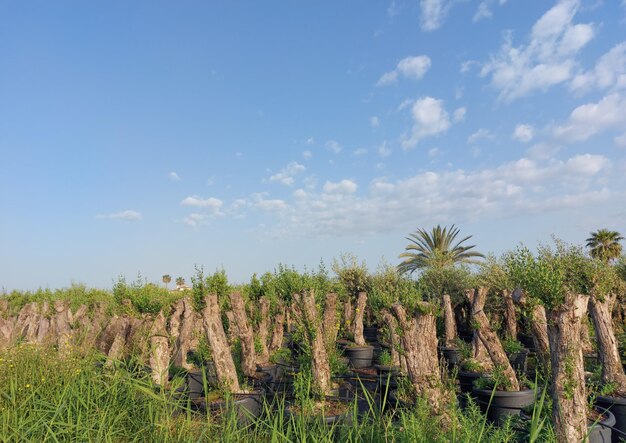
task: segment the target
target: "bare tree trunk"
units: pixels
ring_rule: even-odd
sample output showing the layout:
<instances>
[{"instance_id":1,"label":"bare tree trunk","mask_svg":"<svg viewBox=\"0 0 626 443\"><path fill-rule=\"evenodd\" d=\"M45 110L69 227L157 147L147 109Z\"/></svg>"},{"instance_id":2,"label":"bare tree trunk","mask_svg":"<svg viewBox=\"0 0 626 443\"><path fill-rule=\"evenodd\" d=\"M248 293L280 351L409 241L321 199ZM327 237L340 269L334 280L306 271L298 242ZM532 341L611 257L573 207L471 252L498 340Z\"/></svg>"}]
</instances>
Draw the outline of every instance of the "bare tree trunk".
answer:
<instances>
[{"instance_id":1,"label":"bare tree trunk","mask_svg":"<svg viewBox=\"0 0 626 443\"><path fill-rule=\"evenodd\" d=\"M589 328L589 319L586 314L581 321L581 344L583 355L590 354L594 353L594 349L590 335ZM589 310L592 309L590 305Z\"/></svg>"},{"instance_id":2,"label":"bare tree trunk","mask_svg":"<svg viewBox=\"0 0 626 443\"><path fill-rule=\"evenodd\" d=\"M546 311L543 305L535 304L530 309L530 317L529 321L538 359L546 369L549 367L551 357L550 354L550 348L548 336L548 329ZM518 288L513 291L512 296L514 302L518 303L523 307L527 306L527 297L524 291Z\"/></svg>"},{"instance_id":3,"label":"bare tree trunk","mask_svg":"<svg viewBox=\"0 0 626 443\"><path fill-rule=\"evenodd\" d=\"M612 325L611 312L616 299L615 295L611 294L603 297L593 295L590 300L591 315L596 333L600 360L602 365L602 382L605 384L611 384L615 386L616 391L622 395L626 394L626 375L622 365L617 342Z\"/></svg>"},{"instance_id":4,"label":"bare tree trunk","mask_svg":"<svg viewBox=\"0 0 626 443\"><path fill-rule=\"evenodd\" d=\"M268 339L269 333L268 329L270 301L267 297L261 297L259 300L259 306L260 320L258 326L258 336L260 343L261 350L258 356L259 362L264 363L268 362L269 360Z\"/></svg>"},{"instance_id":5,"label":"bare tree trunk","mask_svg":"<svg viewBox=\"0 0 626 443\"><path fill-rule=\"evenodd\" d=\"M244 302L240 292L234 292L230 294L231 306L239 332L239 337L241 341L242 349L242 370L245 375L250 377L254 377L256 370L256 357L253 332L248 323Z\"/></svg>"},{"instance_id":6,"label":"bare tree trunk","mask_svg":"<svg viewBox=\"0 0 626 443\"><path fill-rule=\"evenodd\" d=\"M484 287L479 287L475 293L472 303L472 317L477 327L476 331L481 341L485 347L494 365L503 371L503 375L507 378L509 385L503 390L520 391L520 386L515 373L496 333L492 330L487 317L483 310L486 300L488 289Z\"/></svg>"},{"instance_id":7,"label":"bare tree trunk","mask_svg":"<svg viewBox=\"0 0 626 443\"><path fill-rule=\"evenodd\" d=\"M233 311L230 310L225 312L226 317L228 321L228 337L229 343L233 344L237 339L240 335L236 320Z\"/></svg>"},{"instance_id":8,"label":"bare tree trunk","mask_svg":"<svg viewBox=\"0 0 626 443\"><path fill-rule=\"evenodd\" d=\"M472 349L472 358L487 372L493 370L493 363L476 329L473 330ZM471 309L476 293L474 289L464 291L470 306L470 311L469 313L470 323L473 318Z\"/></svg>"},{"instance_id":9,"label":"bare tree trunk","mask_svg":"<svg viewBox=\"0 0 626 443\"><path fill-rule=\"evenodd\" d=\"M436 320L433 307L427 303L421 301L414 318L408 319L405 309L399 303L395 303L391 308L394 313L402 331L400 338L406 357L407 367L407 375L418 395L424 398L437 414L442 413L448 401L445 390L442 384L437 351Z\"/></svg>"},{"instance_id":10,"label":"bare tree trunk","mask_svg":"<svg viewBox=\"0 0 626 443\"><path fill-rule=\"evenodd\" d=\"M444 294L442 298L443 312L444 323L445 339L445 346L455 346L455 341L457 337L457 329L450 294Z\"/></svg>"},{"instance_id":11,"label":"bare tree trunk","mask_svg":"<svg viewBox=\"0 0 626 443\"><path fill-rule=\"evenodd\" d=\"M333 293L328 293L326 296L323 320L323 328L327 349L330 349L335 346L335 342L337 338L338 329L337 312L337 294Z\"/></svg>"},{"instance_id":12,"label":"bare tree trunk","mask_svg":"<svg viewBox=\"0 0 626 443\"><path fill-rule=\"evenodd\" d=\"M551 353L552 379L553 418L558 442L582 442L587 434L587 405L583 361L580 339L581 320L587 310L588 296L567 293L563 304L557 309L549 312L548 334Z\"/></svg>"},{"instance_id":13,"label":"bare tree trunk","mask_svg":"<svg viewBox=\"0 0 626 443\"><path fill-rule=\"evenodd\" d=\"M281 348L283 343L284 331L284 323L285 311L284 307L277 313L274 318L274 323L270 345L270 352L272 353Z\"/></svg>"},{"instance_id":14,"label":"bare tree trunk","mask_svg":"<svg viewBox=\"0 0 626 443\"><path fill-rule=\"evenodd\" d=\"M150 332L150 354L149 361L152 372L152 379L157 385L164 386L168 383L168 375L170 351L169 346L169 338L166 329L166 319L161 311L153 322Z\"/></svg>"},{"instance_id":15,"label":"bare tree trunk","mask_svg":"<svg viewBox=\"0 0 626 443\"><path fill-rule=\"evenodd\" d=\"M400 337L397 332L398 328L397 322L395 318L386 308L381 311L382 319L388 328L390 335L390 354L393 367L394 366L400 366L400 354L398 350L400 346Z\"/></svg>"},{"instance_id":16,"label":"bare tree trunk","mask_svg":"<svg viewBox=\"0 0 626 443\"><path fill-rule=\"evenodd\" d=\"M364 337L363 328L364 330L363 319L364 315L367 301L367 294L364 292L360 292L358 296L357 302L357 306L355 310L353 326L354 341L356 345L363 346L367 344Z\"/></svg>"},{"instance_id":17,"label":"bare tree trunk","mask_svg":"<svg viewBox=\"0 0 626 443\"><path fill-rule=\"evenodd\" d=\"M186 369L191 369L192 365L187 362L187 354L193 348L194 332L196 321L196 314L193 309L193 305L190 299L186 297L181 300L182 308L182 312L180 317L180 325L178 334L176 338L173 356L173 364Z\"/></svg>"},{"instance_id":18,"label":"bare tree trunk","mask_svg":"<svg viewBox=\"0 0 626 443\"><path fill-rule=\"evenodd\" d=\"M353 331L353 320L354 314L352 305L352 301L349 296L344 304L343 321L344 319L344 330L351 332Z\"/></svg>"},{"instance_id":19,"label":"bare tree trunk","mask_svg":"<svg viewBox=\"0 0 626 443\"><path fill-rule=\"evenodd\" d=\"M506 331L506 336L510 339L517 340L518 331L517 330L517 320L514 302L511 291L505 288L502 292L502 296L504 300L505 304Z\"/></svg>"},{"instance_id":20,"label":"bare tree trunk","mask_svg":"<svg viewBox=\"0 0 626 443\"><path fill-rule=\"evenodd\" d=\"M321 320L315 304L315 298L312 290L298 296L301 305L302 319L309 343L310 343L312 355L312 373L315 384L320 393L325 396L330 394L331 388L331 372L327 352L325 346Z\"/></svg>"},{"instance_id":21,"label":"bare tree trunk","mask_svg":"<svg viewBox=\"0 0 626 443\"><path fill-rule=\"evenodd\" d=\"M239 392L240 388L234 363L230 349L223 326L216 293L205 296L205 307L203 311L203 324L211 349L218 379L222 386L232 392Z\"/></svg>"}]
</instances>

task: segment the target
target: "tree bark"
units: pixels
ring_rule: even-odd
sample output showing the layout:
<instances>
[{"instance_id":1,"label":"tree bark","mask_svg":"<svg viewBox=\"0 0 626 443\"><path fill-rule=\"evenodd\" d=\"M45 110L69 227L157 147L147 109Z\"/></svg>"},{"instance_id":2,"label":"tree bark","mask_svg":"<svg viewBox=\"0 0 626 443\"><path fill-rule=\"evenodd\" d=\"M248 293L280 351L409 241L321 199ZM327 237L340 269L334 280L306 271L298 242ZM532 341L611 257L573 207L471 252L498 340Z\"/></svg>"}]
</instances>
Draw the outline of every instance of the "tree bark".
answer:
<instances>
[{"instance_id":1,"label":"tree bark","mask_svg":"<svg viewBox=\"0 0 626 443\"><path fill-rule=\"evenodd\" d=\"M260 351L258 357L259 362L264 363L268 362L269 360L268 338L269 334L268 328L269 320L269 314L270 302L267 297L261 297L259 300L259 308L260 320L258 326L258 336L260 343Z\"/></svg>"},{"instance_id":2,"label":"tree bark","mask_svg":"<svg viewBox=\"0 0 626 443\"><path fill-rule=\"evenodd\" d=\"M284 334L284 326L285 310L283 306L280 311L275 315L274 319L274 323L270 345L270 353L274 352L282 347Z\"/></svg>"},{"instance_id":3,"label":"tree bark","mask_svg":"<svg viewBox=\"0 0 626 443\"><path fill-rule=\"evenodd\" d=\"M352 305L352 301L349 296L343 306L344 308L343 316L344 322L344 331L352 333L353 331L353 322L354 314Z\"/></svg>"},{"instance_id":4,"label":"tree bark","mask_svg":"<svg viewBox=\"0 0 626 443\"><path fill-rule=\"evenodd\" d=\"M617 342L612 325L611 312L616 298L614 294L603 297L592 295L590 302L591 315L596 334L596 338L598 345L598 350L600 361L602 365L602 382L605 384L611 384L615 386L615 390L621 395L626 395L626 375L622 365Z\"/></svg>"},{"instance_id":5,"label":"tree bark","mask_svg":"<svg viewBox=\"0 0 626 443\"><path fill-rule=\"evenodd\" d=\"M158 385L165 386L168 381L168 375L170 351L169 346L169 339L166 328L166 319L162 312L159 312L152 325L150 332L150 338L149 342L150 348L150 352L149 363L152 370L151 376L153 381Z\"/></svg>"},{"instance_id":6,"label":"tree bark","mask_svg":"<svg viewBox=\"0 0 626 443\"><path fill-rule=\"evenodd\" d=\"M590 354L594 352L594 348L592 342L589 331L589 318L586 314L582 319L581 328L581 344L583 355ZM591 305L589 309L591 312Z\"/></svg>"},{"instance_id":7,"label":"tree bark","mask_svg":"<svg viewBox=\"0 0 626 443\"><path fill-rule=\"evenodd\" d=\"M325 305L323 319L323 328L327 349L330 349L335 346L335 342L337 338L338 329L337 312L337 294L333 293L327 293L325 301Z\"/></svg>"},{"instance_id":8,"label":"tree bark","mask_svg":"<svg viewBox=\"0 0 626 443\"><path fill-rule=\"evenodd\" d=\"M504 300L505 304L505 312L506 326L505 335L510 339L517 340L518 331L517 330L517 320L514 302L512 296L511 291L505 288L502 292L502 296Z\"/></svg>"},{"instance_id":9,"label":"tree bark","mask_svg":"<svg viewBox=\"0 0 626 443\"><path fill-rule=\"evenodd\" d=\"M407 376L418 395L426 400L436 414L444 412L444 406L449 402L442 384L437 349L436 320L432 306L424 302L420 302L414 317L409 319L403 306L398 303L393 304L391 308L399 324L401 331L400 340L406 357L407 367Z\"/></svg>"},{"instance_id":10,"label":"tree bark","mask_svg":"<svg viewBox=\"0 0 626 443\"><path fill-rule=\"evenodd\" d=\"M327 353L325 345L322 326L319 314L315 304L315 298L312 290L302 294L297 299L299 302L305 331L311 348L312 356L312 373L315 384L320 394L325 396L330 394L331 388L331 372Z\"/></svg>"},{"instance_id":11,"label":"tree bark","mask_svg":"<svg viewBox=\"0 0 626 443\"><path fill-rule=\"evenodd\" d=\"M238 380L235 366L223 326L221 318L217 296L216 294L210 294L205 297L205 307L203 311L203 324L211 349L216 370L218 380L223 387L231 392L239 392L240 388Z\"/></svg>"},{"instance_id":12,"label":"tree bark","mask_svg":"<svg viewBox=\"0 0 626 443\"><path fill-rule=\"evenodd\" d=\"M589 296L568 293L562 306L549 312L548 333L551 354L552 382L553 418L558 442L581 442L587 434L587 403L582 352L580 340L580 334L581 320L587 310Z\"/></svg>"},{"instance_id":13,"label":"tree bark","mask_svg":"<svg viewBox=\"0 0 626 443\"><path fill-rule=\"evenodd\" d=\"M193 345L196 320L196 314L193 308L193 304L189 298L186 297L181 300L182 310L180 317L180 322L179 331L175 340L175 344L173 354L173 365L187 369L191 369L192 365L187 362L187 353L191 350Z\"/></svg>"},{"instance_id":14,"label":"tree bark","mask_svg":"<svg viewBox=\"0 0 626 443\"><path fill-rule=\"evenodd\" d=\"M489 372L493 370L493 363L476 329L473 328L472 349L472 359L476 361L482 367L485 372ZM473 289L464 291L470 306L470 311L469 313L470 325L473 318L471 308L475 297L476 291Z\"/></svg>"},{"instance_id":15,"label":"tree bark","mask_svg":"<svg viewBox=\"0 0 626 443\"><path fill-rule=\"evenodd\" d=\"M535 304L529 308L529 321L538 360L546 369L549 369L550 361L550 348L548 336L548 328L546 311L543 305ZM513 291L512 295L513 301L523 307L528 307L528 301L525 292L518 288Z\"/></svg>"},{"instance_id":16,"label":"tree bark","mask_svg":"<svg viewBox=\"0 0 626 443\"><path fill-rule=\"evenodd\" d=\"M476 290L472 303L472 316L473 320L476 325L476 331L481 341L485 347L494 365L502 370L510 385L502 390L517 391L521 389L515 373L497 335L492 329L484 310L488 288L481 287Z\"/></svg>"},{"instance_id":17,"label":"tree bark","mask_svg":"<svg viewBox=\"0 0 626 443\"><path fill-rule=\"evenodd\" d=\"M236 321L235 316L232 310L230 310L225 312L226 317L228 321L228 337L229 343L233 344L239 336L239 330Z\"/></svg>"},{"instance_id":18,"label":"tree bark","mask_svg":"<svg viewBox=\"0 0 626 443\"><path fill-rule=\"evenodd\" d=\"M358 296L356 310L355 308L353 327L354 341L356 345L363 346L367 344L364 337L363 328L364 330L363 319L364 315L367 301L367 294L364 292L360 292Z\"/></svg>"},{"instance_id":19,"label":"tree bark","mask_svg":"<svg viewBox=\"0 0 626 443\"><path fill-rule=\"evenodd\" d=\"M254 377L256 370L256 357L253 332L249 325L243 299L239 292L232 292L230 296L231 307L233 312L239 333L239 337L241 341L242 351L242 370L245 375L250 377Z\"/></svg>"},{"instance_id":20,"label":"tree bark","mask_svg":"<svg viewBox=\"0 0 626 443\"><path fill-rule=\"evenodd\" d=\"M395 318L387 309L383 309L381 312L383 322L385 323L389 331L390 337L390 353L392 365L400 367L401 363L399 350L400 346L400 337L398 334L398 326L397 322Z\"/></svg>"},{"instance_id":21,"label":"tree bark","mask_svg":"<svg viewBox=\"0 0 626 443\"><path fill-rule=\"evenodd\" d=\"M445 346L455 346L455 341L457 337L457 329L450 294L444 294L442 298L443 310L444 325L445 337Z\"/></svg>"}]
</instances>

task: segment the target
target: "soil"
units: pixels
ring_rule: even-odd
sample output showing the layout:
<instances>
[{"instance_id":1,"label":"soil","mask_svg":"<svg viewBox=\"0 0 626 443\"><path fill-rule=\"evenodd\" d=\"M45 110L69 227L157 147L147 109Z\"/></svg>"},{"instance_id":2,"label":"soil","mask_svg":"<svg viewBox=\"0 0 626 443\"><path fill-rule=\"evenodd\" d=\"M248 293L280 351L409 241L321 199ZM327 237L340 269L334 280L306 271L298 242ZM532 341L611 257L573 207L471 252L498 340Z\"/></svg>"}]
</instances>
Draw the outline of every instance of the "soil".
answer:
<instances>
[{"instance_id":1,"label":"soil","mask_svg":"<svg viewBox=\"0 0 626 443\"><path fill-rule=\"evenodd\" d=\"M588 411L588 421L591 423L599 423L607 419L609 417L605 414L603 414L594 409L592 409Z\"/></svg>"}]
</instances>

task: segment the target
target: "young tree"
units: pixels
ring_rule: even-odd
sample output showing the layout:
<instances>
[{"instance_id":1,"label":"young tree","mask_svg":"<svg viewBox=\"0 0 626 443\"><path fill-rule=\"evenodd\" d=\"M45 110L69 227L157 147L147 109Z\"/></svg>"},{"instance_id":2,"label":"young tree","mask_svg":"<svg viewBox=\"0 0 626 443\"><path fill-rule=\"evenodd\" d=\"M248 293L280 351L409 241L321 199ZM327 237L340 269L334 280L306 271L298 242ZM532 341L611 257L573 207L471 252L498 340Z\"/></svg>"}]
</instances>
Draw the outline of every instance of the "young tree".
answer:
<instances>
[{"instance_id":1,"label":"young tree","mask_svg":"<svg viewBox=\"0 0 626 443\"><path fill-rule=\"evenodd\" d=\"M590 249L591 256L605 262L609 262L620 257L622 250L622 245L619 243L624 239L619 232L606 229L600 229L597 231L591 233L590 237L586 240L587 242L586 246Z\"/></svg>"},{"instance_id":2,"label":"young tree","mask_svg":"<svg viewBox=\"0 0 626 443\"><path fill-rule=\"evenodd\" d=\"M162 276L162 280L166 287L167 290L168 285L171 281L171 276L168 274Z\"/></svg>"}]
</instances>

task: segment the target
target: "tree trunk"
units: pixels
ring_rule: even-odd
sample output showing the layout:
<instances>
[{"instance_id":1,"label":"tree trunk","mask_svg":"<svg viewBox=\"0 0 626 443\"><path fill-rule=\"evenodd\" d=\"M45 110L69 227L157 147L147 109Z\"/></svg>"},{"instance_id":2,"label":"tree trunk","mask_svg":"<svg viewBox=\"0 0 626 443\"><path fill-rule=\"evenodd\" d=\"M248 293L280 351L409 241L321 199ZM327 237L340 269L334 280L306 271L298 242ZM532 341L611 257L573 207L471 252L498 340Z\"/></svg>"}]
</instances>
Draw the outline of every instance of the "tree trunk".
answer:
<instances>
[{"instance_id":1,"label":"tree trunk","mask_svg":"<svg viewBox=\"0 0 626 443\"><path fill-rule=\"evenodd\" d=\"M476 361L482 367L485 372L489 372L493 370L493 364L489 355L481 340L477 330L473 327L472 350L472 359ZM469 315L470 323L473 318L471 309L475 296L476 291L473 289L465 291L465 295L469 303L470 309Z\"/></svg>"},{"instance_id":2,"label":"tree trunk","mask_svg":"<svg viewBox=\"0 0 626 443\"><path fill-rule=\"evenodd\" d=\"M445 335L445 345L449 347L451 346L455 346L455 341L457 337L457 329L450 294L444 294L442 298L443 310L444 325Z\"/></svg>"},{"instance_id":3,"label":"tree trunk","mask_svg":"<svg viewBox=\"0 0 626 443\"><path fill-rule=\"evenodd\" d=\"M518 331L517 330L517 319L516 314L515 307L512 296L511 291L507 289L502 290L502 294L505 304L506 331L506 336L510 339L517 340Z\"/></svg>"},{"instance_id":4,"label":"tree trunk","mask_svg":"<svg viewBox=\"0 0 626 443\"><path fill-rule=\"evenodd\" d=\"M180 318L180 322L179 331L176 338L174 351L173 354L173 364L186 369L191 369L192 365L187 362L187 355L190 350L192 350L194 338L194 327L196 323L196 314L193 309L193 305L190 299L186 297L181 300L182 304L182 312Z\"/></svg>"},{"instance_id":5,"label":"tree trunk","mask_svg":"<svg viewBox=\"0 0 626 443\"><path fill-rule=\"evenodd\" d=\"M205 297L205 307L203 311L203 324L211 349L214 363L218 380L223 387L231 392L239 392L240 389L236 370L230 349L223 326L221 318L217 296L216 294L210 294Z\"/></svg>"},{"instance_id":6,"label":"tree trunk","mask_svg":"<svg viewBox=\"0 0 626 443\"><path fill-rule=\"evenodd\" d=\"M363 346L367 344L364 337L363 330L364 329L363 320L364 315L367 301L367 294L364 292L360 292L358 296L356 310L355 308L353 327L354 341L356 345Z\"/></svg>"},{"instance_id":7,"label":"tree trunk","mask_svg":"<svg viewBox=\"0 0 626 443\"><path fill-rule=\"evenodd\" d=\"M613 295L608 295L602 298L592 295L590 302L591 315L596 333L596 338L598 345L598 350L600 361L602 365L602 382L605 384L612 384L620 395L626 395L626 375L622 365L617 342L612 325L611 313L616 297Z\"/></svg>"},{"instance_id":8,"label":"tree trunk","mask_svg":"<svg viewBox=\"0 0 626 443\"><path fill-rule=\"evenodd\" d=\"M420 302L414 317L408 320L404 307L397 302L391 307L400 326L401 332L400 339L406 357L407 367L407 376L418 395L424 399L433 409L436 414L441 414L449 400L443 387L440 373L437 349L436 320L433 307L427 303Z\"/></svg>"},{"instance_id":9,"label":"tree trunk","mask_svg":"<svg viewBox=\"0 0 626 443\"><path fill-rule=\"evenodd\" d=\"M352 301L349 296L344 304L343 320L345 320L343 324L345 332L353 332L353 320L354 314L352 305Z\"/></svg>"},{"instance_id":10,"label":"tree trunk","mask_svg":"<svg viewBox=\"0 0 626 443\"><path fill-rule=\"evenodd\" d=\"M323 320L323 328L327 349L330 349L335 346L335 342L337 338L338 329L337 312L337 294L333 293L328 293L326 296Z\"/></svg>"},{"instance_id":11,"label":"tree trunk","mask_svg":"<svg viewBox=\"0 0 626 443\"><path fill-rule=\"evenodd\" d=\"M397 332L398 328L397 322L395 318L387 309L383 309L381 312L383 322L385 323L389 331L390 337L390 353L392 365L400 367L401 366L399 349L400 347L400 337Z\"/></svg>"},{"instance_id":12,"label":"tree trunk","mask_svg":"<svg viewBox=\"0 0 626 443\"><path fill-rule=\"evenodd\" d=\"M582 353L580 339L581 319L586 313L589 296L568 293L563 304L557 309L549 312L548 334L551 352L553 417L558 442L581 442L587 434L587 403Z\"/></svg>"},{"instance_id":13,"label":"tree trunk","mask_svg":"<svg viewBox=\"0 0 626 443\"><path fill-rule=\"evenodd\" d=\"M267 297L261 297L259 300L259 308L260 320L258 326L258 336L260 343L260 347L261 349L258 358L259 362L263 363L267 363L269 360L268 339L269 333L268 329L269 319L269 314L270 302Z\"/></svg>"},{"instance_id":14,"label":"tree trunk","mask_svg":"<svg viewBox=\"0 0 626 443\"><path fill-rule=\"evenodd\" d=\"M550 348L548 336L548 329L546 311L543 305L535 304L530 309L529 313L530 317L529 321L538 360L546 369L549 369L550 361L551 357L550 352ZM527 297L524 291L518 288L513 291L512 296L513 300L521 306L527 307Z\"/></svg>"},{"instance_id":15,"label":"tree trunk","mask_svg":"<svg viewBox=\"0 0 626 443\"><path fill-rule=\"evenodd\" d=\"M590 354L594 353L594 349L590 335L589 328L589 318L586 314L582 319L581 326L581 344L583 355ZM592 310L591 305L589 308L590 312Z\"/></svg>"},{"instance_id":16,"label":"tree trunk","mask_svg":"<svg viewBox=\"0 0 626 443\"><path fill-rule=\"evenodd\" d=\"M228 337L229 343L233 344L239 336L239 331L235 317L234 313L230 310L225 312L226 317L228 321Z\"/></svg>"},{"instance_id":17,"label":"tree trunk","mask_svg":"<svg viewBox=\"0 0 626 443\"><path fill-rule=\"evenodd\" d=\"M311 348L312 356L312 373L315 385L320 394L324 396L329 395L331 390L331 372L327 353L324 341L322 326L315 303L315 298L312 290L297 297L300 305L302 314L301 318L304 324L304 328Z\"/></svg>"},{"instance_id":18,"label":"tree trunk","mask_svg":"<svg viewBox=\"0 0 626 443\"><path fill-rule=\"evenodd\" d=\"M166 386L168 379L169 359L170 355L169 344L169 338L166 329L166 319L161 311L153 322L150 332L150 351L149 363L152 370L151 376L153 380L157 385Z\"/></svg>"},{"instance_id":19,"label":"tree trunk","mask_svg":"<svg viewBox=\"0 0 626 443\"><path fill-rule=\"evenodd\" d=\"M239 292L232 292L230 296L231 307L233 312L239 333L239 337L241 342L242 352L242 370L245 375L250 377L254 377L256 370L256 357L253 332L249 325L243 299Z\"/></svg>"},{"instance_id":20,"label":"tree trunk","mask_svg":"<svg viewBox=\"0 0 626 443\"><path fill-rule=\"evenodd\" d=\"M513 391L520 391L520 386L515 373L496 333L492 330L487 317L483 310L486 300L488 289L480 286L475 292L472 303L472 316L473 320L476 325L476 331L481 341L485 347L495 367L500 368L510 384L502 390Z\"/></svg>"},{"instance_id":21,"label":"tree trunk","mask_svg":"<svg viewBox=\"0 0 626 443\"><path fill-rule=\"evenodd\" d=\"M277 313L274 318L274 323L271 340L270 347L270 354L281 348L283 343L284 331L284 325L285 311L284 307Z\"/></svg>"}]
</instances>

